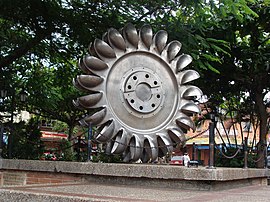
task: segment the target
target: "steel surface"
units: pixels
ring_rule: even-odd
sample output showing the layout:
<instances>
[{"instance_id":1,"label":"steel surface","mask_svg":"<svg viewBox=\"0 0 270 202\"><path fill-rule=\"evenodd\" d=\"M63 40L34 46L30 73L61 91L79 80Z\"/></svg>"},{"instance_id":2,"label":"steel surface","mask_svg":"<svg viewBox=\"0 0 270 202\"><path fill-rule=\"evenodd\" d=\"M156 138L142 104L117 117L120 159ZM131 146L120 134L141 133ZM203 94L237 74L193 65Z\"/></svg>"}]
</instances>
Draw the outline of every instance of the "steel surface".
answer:
<instances>
[{"instance_id":1,"label":"steel surface","mask_svg":"<svg viewBox=\"0 0 270 202\"><path fill-rule=\"evenodd\" d=\"M155 161L159 156L161 157L172 151L175 146L185 144L185 133L183 131L196 128L190 116L194 113L200 113L200 108L194 103L194 99L201 97L202 92L198 87L186 84L200 77L195 70L185 69L192 61L191 55L180 53L182 44L178 41L173 41L167 44L168 35L166 31L160 30L154 35L150 25L144 25L138 32L132 24L128 24L123 28L121 33L111 27L101 40L97 38L89 47L89 55L84 56L78 63L80 68L86 74L77 76L73 84L80 90L88 91L89 95L81 97L74 101L74 105L80 108L87 109L98 109L98 111L92 115L86 117L79 122L83 125L89 125L90 123L97 126L97 130L94 137L97 142L107 144L107 151L116 154L123 154L124 161L129 162L140 160L147 162Z\"/></svg>"}]
</instances>

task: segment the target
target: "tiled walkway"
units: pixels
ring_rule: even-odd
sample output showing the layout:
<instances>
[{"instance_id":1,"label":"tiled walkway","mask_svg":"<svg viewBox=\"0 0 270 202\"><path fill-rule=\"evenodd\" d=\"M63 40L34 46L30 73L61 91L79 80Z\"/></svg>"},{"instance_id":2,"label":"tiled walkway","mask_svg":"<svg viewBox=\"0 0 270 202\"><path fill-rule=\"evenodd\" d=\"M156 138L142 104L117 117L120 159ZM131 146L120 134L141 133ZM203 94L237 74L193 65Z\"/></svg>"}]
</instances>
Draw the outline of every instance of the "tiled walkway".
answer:
<instances>
[{"instance_id":1,"label":"tiled walkway","mask_svg":"<svg viewBox=\"0 0 270 202\"><path fill-rule=\"evenodd\" d=\"M172 189L152 188L132 186L96 184L66 184L54 185L32 186L4 187L0 188L0 201L18 201L22 202L27 201L27 202L50 201L72 202L74 201L78 202L83 201L140 201L144 202L151 201L164 201L203 202L207 201L218 202L242 202L257 202L270 201L270 186L252 186L222 191L196 191Z\"/></svg>"}]
</instances>

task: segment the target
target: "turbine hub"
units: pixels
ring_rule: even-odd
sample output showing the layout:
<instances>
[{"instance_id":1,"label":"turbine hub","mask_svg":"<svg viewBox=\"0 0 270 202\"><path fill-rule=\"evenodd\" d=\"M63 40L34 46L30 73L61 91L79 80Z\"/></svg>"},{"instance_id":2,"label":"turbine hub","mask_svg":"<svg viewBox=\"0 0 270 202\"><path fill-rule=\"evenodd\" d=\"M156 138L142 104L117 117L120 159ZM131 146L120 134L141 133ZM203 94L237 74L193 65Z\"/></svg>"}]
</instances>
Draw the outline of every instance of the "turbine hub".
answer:
<instances>
[{"instance_id":1,"label":"turbine hub","mask_svg":"<svg viewBox=\"0 0 270 202\"><path fill-rule=\"evenodd\" d=\"M140 117L145 117L143 116L148 115L153 112L157 113L162 107L163 100L165 96L163 92L161 80L156 73L149 69L144 67L140 67L129 70L123 77L123 88L122 90L124 98L128 105L124 105L125 107L130 113L135 114ZM138 113L132 113L136 111Z\"/></svg>"},{"instance_id":2,"label":"turbine hub","mask_svg":"<svg viewBox=\"0 0 270 202\"><path fill-rule=\"evenodd\" d=\"M136 87L135 91L136 95L140 100L144 102L145 101L151 100L149 99L152 97L151 88L147 83L139 83Z\"/></svg>"}]
</instances>

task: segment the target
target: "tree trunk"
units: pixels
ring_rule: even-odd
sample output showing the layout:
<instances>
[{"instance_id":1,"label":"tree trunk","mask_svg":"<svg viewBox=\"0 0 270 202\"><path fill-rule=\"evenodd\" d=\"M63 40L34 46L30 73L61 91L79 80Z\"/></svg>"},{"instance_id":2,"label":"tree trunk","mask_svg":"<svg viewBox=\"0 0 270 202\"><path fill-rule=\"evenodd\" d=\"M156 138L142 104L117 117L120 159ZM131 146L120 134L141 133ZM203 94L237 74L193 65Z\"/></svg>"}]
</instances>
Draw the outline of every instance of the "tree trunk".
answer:
<instances>
[{"instance_id":1,"label":"tree trunk","mask_svg":"<svg viewBox=\"0 0 270 202\"><path fill-rule=\"evenodd\" d=\"M69 126L68 133L68 140L71 141L73 137L74 126L72 125L67 125Z\"/></svg>"},{"instance_id":2,"label":"tree trunk","mask_svg":"<svg viewBox=\"0 0 270 202\"><path fill-rule=\"evenodd\" d=\"M267 115L266 108L263 102L263 94L258 91L255 92L256 105L258 113L258 118L260 122L259 133L258 153L258 158L260 159L257 163L257 167L260 168L264 168L265 164L265 158L266 150L265 152L266 146L267 127Z\"/></svg>"},{"instance_id":3,"label":"tree trunk","mask_svg":"<svg viewBox=\"0 0 270 202\"><path fill-rule=\"evenodd\" d=\"M68 141L71 142L71 145L74 145L70 148L72 152L74 152L74 149L75 139L73 139L73 133L75 126L73 125L68 125L69 129L68 130Z\"/></svg>"}]
</instances>

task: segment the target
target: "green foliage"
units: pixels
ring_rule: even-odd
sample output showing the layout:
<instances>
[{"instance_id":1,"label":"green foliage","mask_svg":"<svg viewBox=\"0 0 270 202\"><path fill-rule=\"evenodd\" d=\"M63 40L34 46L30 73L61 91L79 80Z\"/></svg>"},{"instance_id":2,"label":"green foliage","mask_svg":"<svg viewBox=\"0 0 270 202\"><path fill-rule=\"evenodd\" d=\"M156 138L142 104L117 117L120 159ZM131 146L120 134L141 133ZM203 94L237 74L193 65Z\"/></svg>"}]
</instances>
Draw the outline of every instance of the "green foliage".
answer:
<instances>
[{"instance_id":1,"label":"green foliage","mask_svg":"<svg viewBox=\"0 0 270 202\"><path fill-rule=\"evenodd\" d=\"M69 134L70 132L70 128L68 124L64 122L56 120L56 121L53 122L53 126L52 130L58 132L63 132L61 133ZM72 135L75 134L85 133L86 135L86 131L87 129L80 126L75 126L72 131Z\"/></svg>"},{"instance_id":2,"label":"green foliage","mask_svg":"<svg viewBox=\"0 0 270 202\"><path fill-rule=\"evenodd\" d=\"M53 131L67 133L68 131L68 125L64 122L59 121L55 121L53 124L53 130L52 128Z\"/></svg>"},{"instance_id":3,"label":"green foliage","mask_svg":"<svg viewBox=\"0 0 270 202\"><path fill-rule=\"evenodd\" d=\"M107 154L104 152L99 152L101 153L97 153L97 155L94 155L92 159L93 162L111 163L121 163L122 161L122 159L120 155L111 155Z\"/></svg>"},{"instance_id":4,"label":"green foliage","mask_svg":"<svg viewBox=\"0 0 270 202\"><path fill-rule=\"evenodd\" d=\"M231 148L231 147L224 151L220 152L220 150L217 150L215 153L215 166L220 167L234 167L243 168L244 166L244 153L242 149L234 158L227 158L235 155L238 149L236 148ZM253 153L249 153L251 154L248 154L248 168L254 168L256 167L256 163L257 155ZM225 154L226 156L222 155Z\"/></svg>"},{"instance_id":5,"label":"green foliage","mask_svg":"<svg viewBox=\"0 0 270 202\"><path fill-rule=\"evenodd\" d=\"M73 151L72 145L70 141L63 139L62 140L60 146L60 152L58 152L59 154L58 158L59 160L68 161L74 161L76 156L75 157L75 153Z\"/></svg>"},{"instance_id":6,"label":"green foliage","mask_svg":"<svg viewBox=\"0 0 270 202\"><path fill-rule=\"evenodd\" d=\"M40 158L43 154L44 150L44 146L40 139L41 135L41 133L39 129L38 128L38 124L37 120L33 119L31 119L27 125L23 122L17 123L12 125L11 127L12 127L10 131L9 138L11 138L12 142L11 143L11 154L13 158L24 159L40 159ZM4 156L7 156L7 152L6 155Z\"/></svg>"}]
</instances>

